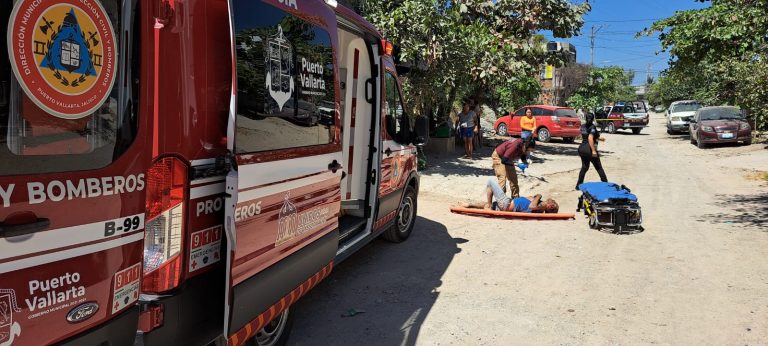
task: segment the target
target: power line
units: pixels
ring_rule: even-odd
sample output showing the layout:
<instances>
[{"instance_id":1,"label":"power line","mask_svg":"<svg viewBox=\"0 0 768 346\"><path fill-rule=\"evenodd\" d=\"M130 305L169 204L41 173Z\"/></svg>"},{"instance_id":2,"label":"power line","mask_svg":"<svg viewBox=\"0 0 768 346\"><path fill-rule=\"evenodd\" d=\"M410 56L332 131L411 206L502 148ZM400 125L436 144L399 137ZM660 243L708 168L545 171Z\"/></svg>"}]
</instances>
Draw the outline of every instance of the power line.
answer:
<instances>
[{"instance_id":1,"label":"power line","mask_svg":"<svg viewBox=\"0 0 768 346\"><path fill-rule=\"evenodd\" d=\"M649 18L645 19L638 19L616 20L590 20L584 22L586 23L614 23L635 22L656 21L660 20L665 19L667 18Z\"/></svg>"}]
</instances>

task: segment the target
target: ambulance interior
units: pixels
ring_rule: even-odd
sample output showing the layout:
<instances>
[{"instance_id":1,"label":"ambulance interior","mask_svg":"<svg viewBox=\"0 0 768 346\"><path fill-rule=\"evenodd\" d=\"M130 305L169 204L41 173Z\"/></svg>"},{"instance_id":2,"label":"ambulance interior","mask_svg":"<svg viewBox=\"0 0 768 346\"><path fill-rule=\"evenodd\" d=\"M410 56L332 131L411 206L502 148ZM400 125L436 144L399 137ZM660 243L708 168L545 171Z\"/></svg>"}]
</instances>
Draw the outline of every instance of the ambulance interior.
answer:
<instances>
[{"instance_id":1,"label":"ambulance interior","mask_svg":"<svg viewBox=\"0 0 768 346\"><path fill-rule=\"evenodd\" d=\"M340 220L341 243L353 244L367 235L367 222L371 217L376 190L371 184L373 171L378 172L378 154L375 149L378 145L379 136L378 125L379 121L377 104L379 92L378 73L375 67L378 63L376 40L371 36L367 41L362 32L354 29L353 25L345 25L340 21L339 36L339 51L338 60L341 97L341 120L343 156L343 170L345 175L341 182L342 204Z\"/></svg>"}]
</instances>

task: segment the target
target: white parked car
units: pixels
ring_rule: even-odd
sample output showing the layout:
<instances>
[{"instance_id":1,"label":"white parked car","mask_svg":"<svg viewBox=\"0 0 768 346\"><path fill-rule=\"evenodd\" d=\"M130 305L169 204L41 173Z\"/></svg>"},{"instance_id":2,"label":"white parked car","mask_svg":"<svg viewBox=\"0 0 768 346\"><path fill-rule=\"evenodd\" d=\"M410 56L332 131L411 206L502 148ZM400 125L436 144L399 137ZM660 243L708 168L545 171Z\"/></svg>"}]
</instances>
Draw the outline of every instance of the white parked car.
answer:
<instances>
[{"instance_id":1,"label":"white parked car","mask_svg":"<svg viewBox=\"0 0 768 346\"><path fill-rule=\"evenodd\" d=\"M672 103L666 113L667 121L667 133L672 134L684 132L689 132L689 123L697 110L704 106L699 102L694 100L685 100L683 101L676 101Z\"/></svg>"}]
</instances>

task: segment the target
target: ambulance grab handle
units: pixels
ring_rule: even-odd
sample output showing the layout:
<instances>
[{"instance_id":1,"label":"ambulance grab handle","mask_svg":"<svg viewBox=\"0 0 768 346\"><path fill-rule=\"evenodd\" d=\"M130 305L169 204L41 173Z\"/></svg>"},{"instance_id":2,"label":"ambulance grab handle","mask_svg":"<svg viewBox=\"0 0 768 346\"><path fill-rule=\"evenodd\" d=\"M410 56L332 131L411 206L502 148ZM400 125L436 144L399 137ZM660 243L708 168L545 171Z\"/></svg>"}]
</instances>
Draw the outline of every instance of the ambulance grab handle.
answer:
<instances>
[{"instance_id":1,"label":"ambulance grab handle","mask_svg":"<svg viewBox=\"0 0 768 346\"><path fill-rule=\"evenodd\" d=\"M21 236L30 234L46 230L50 225L50 220L46 218L38 218L37 220L29 223L24 224L12 225L7 225L0 222L0 238L5 238Z\"/></svg>"}]
</instances>

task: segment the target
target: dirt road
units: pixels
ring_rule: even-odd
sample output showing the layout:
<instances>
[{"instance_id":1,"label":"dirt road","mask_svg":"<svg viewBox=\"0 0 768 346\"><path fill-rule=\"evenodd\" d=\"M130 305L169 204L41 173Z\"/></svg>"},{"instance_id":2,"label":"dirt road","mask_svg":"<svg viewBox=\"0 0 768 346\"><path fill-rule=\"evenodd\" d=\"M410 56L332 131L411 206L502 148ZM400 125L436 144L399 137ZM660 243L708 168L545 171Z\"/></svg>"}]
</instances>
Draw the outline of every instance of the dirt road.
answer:
<instances>
[{"instance_id":1,"label":"dirt road","mask_svg":"<svg viewBox=\"0 0 768 346\"><path fill-rule=\"evenodd\" d=\"M418 222L411 238L402 245L376 241L334 269L334 274L300 302L290 344L307 345L626 344L697 344L768 345L768 187L765 182L748 179L748 168L767 165L765 145L717 147L703 151L689 144L687 136L668 136L664 131L662 115L656 115L642 135L623 133L607 136L602 158L609 180L628 185L639 197L644 213L645 232L632 235L616 235L590 230L582 217L574 221L516 221L475 218L448 213L449 204L483 195L484 183L490 175L490 148L485 148L481 160L469 161L452 158L430 158L431 167L422 177ZM524 194L532 190L556 197L563 211L575 211L578 193L573 190L579 165L575 144L543 144L531 171L547 180L521 179ZM342 318L352 309L366 312ZM598 178L592 170L586 180Z\"/></svg>"}]
</instances>

